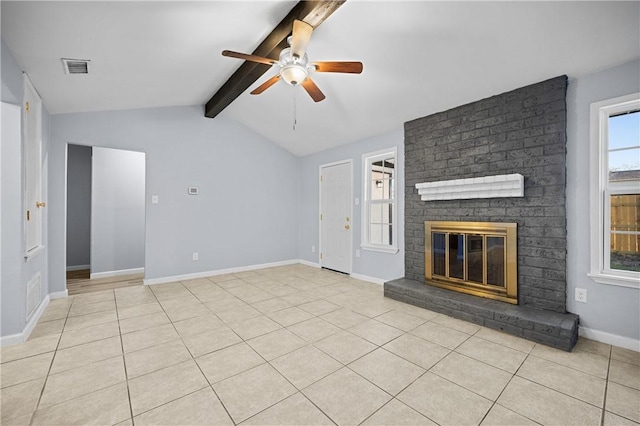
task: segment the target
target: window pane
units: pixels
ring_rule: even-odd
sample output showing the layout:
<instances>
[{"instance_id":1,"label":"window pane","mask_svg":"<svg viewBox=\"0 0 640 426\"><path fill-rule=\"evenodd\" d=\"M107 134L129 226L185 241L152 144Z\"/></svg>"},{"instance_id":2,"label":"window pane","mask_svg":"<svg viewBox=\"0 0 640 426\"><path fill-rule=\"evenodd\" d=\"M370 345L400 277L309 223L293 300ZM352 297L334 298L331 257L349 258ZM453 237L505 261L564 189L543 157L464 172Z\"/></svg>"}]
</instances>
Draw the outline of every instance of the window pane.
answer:
<instances>
[{"instance_id":1,"label":"window pane","mask_svg":"<svg viewBox=\"0 0 640 426\"><path fill-rule=\"evenodd\" d=\"M464 234L449 234L449 276L455 278L464 279Z\"/></svg>"},{"instance_id":2,"label":"window pane","mask_svg":"<svg viewBox=\"0 0 640 426\"><path fill-rule=\"evenodd\" d=\"M609 149L615 149L627 147L640 147L640 111L609 117Z\"/></svg>"},{"instance_id":3,"label":"window pane","mask_svg":"<svg viewBox=\"0 0 640 426\"><path fill-rule=\"evenodd\" d=\"M391 245L392 243L392 225L389 225L385 224L381 226L382 232L381 238L382 242L382 244L387 245Z\"/></svg>"},{"instance_id":4,"label":"window pane","mask_svg":"<svg viewBox=\"0 0 640 426\"><path fill-rule=\"evenodd\" d=\"M384 188L385 184L384 180L385 174L378 171L372 170L371 177L370 188L371 186L371 200L380 200L385 198L384 193Z\"/></svg>"},{"instance_id":5,"label":"window pane","mask_svg":"<svg viewBox=\"0 0 640 426\"><path fill-rule=\"evenodd\" d=\"M370 231L369 232L369 242L372 244L377 245L381 245L382 243L382 225L376 224L371 224L369 227Z\"/></svg>"},{"instance_id":6,"label":"window pane","mask_svg":"<svg viewBox=\"0 0 640 426\"><path fill-rule=\"evenodd\" d=\"M504 252L504 237L487 237L487 284L500 286L504 286L505 273Z\"/></svg>"},{"instance_id":7,"label":"window pane","mask_svg":"<svg viewBox=\"0 0 640 426\"><path fill-rule=\"evenodd\" d=\"M640 234L619 234L611 233L611 240L610 263L610 269L633 271L640 271L640 252L639 248L640 244Z\"/></svg>"},{"instance_id":8,"label":"window pane","mask_svg":"<svg viewBox=\"0 0 640 426\"><path fill-rule=\"evenodd\" d=\"M433 265L433 269L432 273L436 275L445 276L445 233L432 233L432 247Z\"/></svg>"},{"instance_id":9,"label":"window pane","mask_svg":"<svg viewBox=\"0 0 640 426\"><path fill-rule=\"evenodd\" d=\"M634 232L640 232L640 194L623 194L621 195L610 195L610 202L611 231Z\"/></svg>"},{"instance_id":10,"label":"window pane","mask_svg":"<svg viewBox=\"0 0 640 426\"><path fill-rule=\"evenodd\" d=\"M633 271L640 271L640 194L610 195L610 219L611 223L610 242L610 269L615 269Z\"/></svg>"},{"instance_id":11,"label":"window pane","mask_svg":"<svg viewBox=\"0 0 640 426\"><path fill-rule=\"evenodd\" d=\"M483 283L483 237L479 235L467 235L467 251L468 259L467 263L468 277L468 281L471 281L479 283Z\"/></svg>"},{"instance_id":12,"label":"window pane","mask_svg":"<svg viewBox=\"0 0 640 426\"><path fill-rule=\"evenodd\" d=\"M640 179L640 148L635 149L630 149L626 150L609 152L609 181L632 180Z\"/></svg>"},{"instance_id":13,"label":"window pane","mask_svg":"<svg viewBox=\"0 0 640 426\"><path fill-rule=\"evenodd\" d=\"M370 205L370 223L374 224L378 224L383 222L383 204L373 203L371 204Z\"/></svg>"}]
</instances>

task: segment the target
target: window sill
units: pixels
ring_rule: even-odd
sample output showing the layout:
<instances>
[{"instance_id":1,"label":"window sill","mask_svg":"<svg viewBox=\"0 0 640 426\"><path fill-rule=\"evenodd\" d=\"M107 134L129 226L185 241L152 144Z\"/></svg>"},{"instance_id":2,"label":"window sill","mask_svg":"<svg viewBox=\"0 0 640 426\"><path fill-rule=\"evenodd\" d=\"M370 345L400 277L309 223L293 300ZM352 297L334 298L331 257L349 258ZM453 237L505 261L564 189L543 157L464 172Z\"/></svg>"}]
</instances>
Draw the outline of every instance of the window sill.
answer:
<instances>
[{"instance_id":1,"label":"window sill","mask_svg":"<svg viewBox=\"0 0 640 426\"><path fill-rule=\"evenodd\" d=\"M46 246L40 245L39 246L32 249L24 254L25 263L36 257L41 253L44 251L45 247Z\"/></svg>"},{"instance_id":2,"label":"window sill","mask_svg":"<svg viewBox=\"0 0 640 426\"><path fill-rule=\"evenodd\" d=\"M368 251L379 252L386 253L395 254L399 251L397 247L379 246L365 245L361 245L361 249Z\"/></svg>"},{"instance_id":3,"label":"window sill","mask_svg":"<svg viewBox=\"0 0 640 426\"><path fill-rule=\"evenodd\" d=\"M626 276L617 275L602 273L588 273L587 276L597 282L601 284L612 285L631 288L640 289L640 277Z\"/></svg>"}]
</instances>

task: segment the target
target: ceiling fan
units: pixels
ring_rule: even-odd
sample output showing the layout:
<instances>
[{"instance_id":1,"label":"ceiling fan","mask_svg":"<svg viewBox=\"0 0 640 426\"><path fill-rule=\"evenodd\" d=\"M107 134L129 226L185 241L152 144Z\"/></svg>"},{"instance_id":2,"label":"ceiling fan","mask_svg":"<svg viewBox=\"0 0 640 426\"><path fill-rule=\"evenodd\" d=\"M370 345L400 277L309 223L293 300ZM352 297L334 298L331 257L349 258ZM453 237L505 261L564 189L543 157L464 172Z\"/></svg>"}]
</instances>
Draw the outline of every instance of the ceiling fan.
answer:
<instances>
[{"instance_id":1,"label":"ceiling fan","mask_svg":"<svg viewBox=\"0 0 640 426\"><path fill-rule=\"evenodd\" d=\"M221 55L269 65L278 65L280 68L278 73L260 85L250 93L254 95L260 94L273 85L281 79L291 86L301 85L315 102L323 101L325 96L311 78L309 74L314 71L319 72L351 73L358 74L362 72L363 66L361 62L332 61L314 62L309 62L306 50L313 30L312 26L301 20L294 20L292 35L288 40L291 46L282 50L278 60L226 50L222 51Z\"/></svg>"}]
</instances>

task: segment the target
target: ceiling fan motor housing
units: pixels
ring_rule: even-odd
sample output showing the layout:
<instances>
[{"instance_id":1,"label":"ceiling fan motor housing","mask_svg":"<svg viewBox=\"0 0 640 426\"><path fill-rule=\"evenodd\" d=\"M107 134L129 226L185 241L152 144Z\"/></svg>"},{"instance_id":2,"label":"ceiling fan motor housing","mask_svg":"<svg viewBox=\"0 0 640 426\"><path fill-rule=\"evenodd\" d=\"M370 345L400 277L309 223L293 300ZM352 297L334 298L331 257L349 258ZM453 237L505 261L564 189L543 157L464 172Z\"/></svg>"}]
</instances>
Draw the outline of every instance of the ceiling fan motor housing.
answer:
<instances>
[{"instance_id":1,"label":"ceiling fan motor housing","mask_svg":"<svg viewBox=\"0 0 640 426\"><path fill-rule=\"evenodd\" d=\"M291 53L291 48L284 48L280 54L279 59L280 67L281 65L280 74L281 78L288 84L295 85L302 83L307 77L309 73L308 62L308 57L306 53L301 57L296 56Z\"/></svg>"}]
</instances>

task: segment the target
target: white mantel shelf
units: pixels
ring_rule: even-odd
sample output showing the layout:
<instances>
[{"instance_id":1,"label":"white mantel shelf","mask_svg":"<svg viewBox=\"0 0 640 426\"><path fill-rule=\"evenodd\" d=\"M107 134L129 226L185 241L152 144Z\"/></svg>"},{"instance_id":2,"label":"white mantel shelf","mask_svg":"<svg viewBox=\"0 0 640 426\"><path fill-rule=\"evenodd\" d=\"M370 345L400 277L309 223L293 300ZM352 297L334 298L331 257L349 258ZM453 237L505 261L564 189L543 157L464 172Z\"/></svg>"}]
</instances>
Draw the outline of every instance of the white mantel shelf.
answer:
<instances>
[{"instance_id":1,"label":"white mantel shelf","mask_svg":"<svg viewBox=\"0 0 640 426\"><path fill-rule=\"evenodd\" d=\"M419 183L415 185L417 189L422 201L448 200L465 199L492 198L519 197L524 197L524 177L520 174L511 174L507 175L501 175L433 182Z\"/></svg>"}]
</instances>

